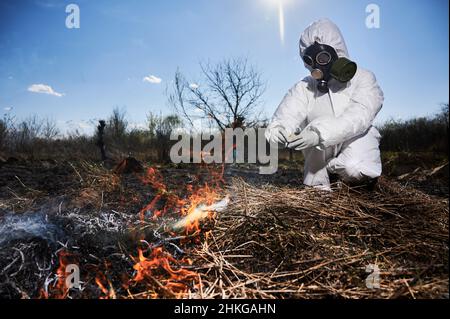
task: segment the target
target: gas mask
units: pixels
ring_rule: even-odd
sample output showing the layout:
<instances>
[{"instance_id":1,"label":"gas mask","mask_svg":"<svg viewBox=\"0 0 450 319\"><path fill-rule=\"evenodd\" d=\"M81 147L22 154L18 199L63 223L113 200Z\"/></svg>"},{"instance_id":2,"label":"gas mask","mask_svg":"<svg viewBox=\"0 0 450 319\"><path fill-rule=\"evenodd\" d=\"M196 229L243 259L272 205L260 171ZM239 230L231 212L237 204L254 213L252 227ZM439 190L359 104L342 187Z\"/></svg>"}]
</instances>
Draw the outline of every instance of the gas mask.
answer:
<instances>
[{"instance_id":1,"label":"gas mask","mask_svg":"<svg viewBox=\"0 0 450 319\"><path fill-rule=\"evenodd\" d=\"M328 45L321 44L316 41L304 51L303 60L307 66L311 69L311 75L317 82L317 87L320 92L325 93L329 91L328 86L328 82L333 78L342 83L347 82L352 79L356 72L357 68L356 63L344 57L338 57L338 56L334 48Z\"/></svg>"}]
</instances>

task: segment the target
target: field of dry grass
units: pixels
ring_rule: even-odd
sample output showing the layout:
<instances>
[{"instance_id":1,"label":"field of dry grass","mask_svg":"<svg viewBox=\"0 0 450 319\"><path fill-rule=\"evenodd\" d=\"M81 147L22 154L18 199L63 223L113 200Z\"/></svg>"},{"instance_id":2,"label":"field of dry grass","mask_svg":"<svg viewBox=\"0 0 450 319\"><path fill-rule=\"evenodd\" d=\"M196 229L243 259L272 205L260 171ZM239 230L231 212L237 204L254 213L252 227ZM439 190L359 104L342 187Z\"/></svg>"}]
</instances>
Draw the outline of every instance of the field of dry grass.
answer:
<instances>
[{"instance_id":1,"label":"field of dry grass","mask_svg":"<svg viewBox=\"0 0 450 319\"><path fill-rule=\"evenodd\" d=\"M261 177L254 166L228 166L222 173L220 168L145 164L142 172L122 174L92 162L80 161L73 162L52 160L30 161L11 159L0 163L0 298L327 298L448 298L448 159L410 158L410 166L406 154L384 154L385 172L374 191L335 184L331 194L301 187L301 169L284 161L276 175ZM185 214L189 214L202 205L218 201L228 195L231 201L225 210L211 211L188 230L175 230L172 226ZM81 289L67 287L64 269L69 264L77 264L80 270ZM366 280L375 265L379 270L379 281L375 281L375 288L368 288Z\"/></svg>"}]
</instances>

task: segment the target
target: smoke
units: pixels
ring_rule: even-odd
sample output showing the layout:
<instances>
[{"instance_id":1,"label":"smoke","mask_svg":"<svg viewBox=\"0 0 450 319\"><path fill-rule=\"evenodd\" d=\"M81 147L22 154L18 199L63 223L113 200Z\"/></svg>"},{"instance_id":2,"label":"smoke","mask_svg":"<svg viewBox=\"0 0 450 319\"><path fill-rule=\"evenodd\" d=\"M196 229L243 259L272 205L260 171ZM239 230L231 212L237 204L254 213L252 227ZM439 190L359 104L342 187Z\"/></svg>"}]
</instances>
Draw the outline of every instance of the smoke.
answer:
<instances>
[{"instance_id":1,"label":"smoke","mask_svg":"<svg viewBox=\"0 0 450 319\"><path fill-rule=\"evenodd\" d=\"M47 215L41 212L35 212L31 213L14 214L10 213L5 215L0 221L0 246L16 240L28 240L38 238L42 239L48 242L55 242L64 237L64 234L60 227L59 227L49 220Z\"/></svg>"}]
</instances>

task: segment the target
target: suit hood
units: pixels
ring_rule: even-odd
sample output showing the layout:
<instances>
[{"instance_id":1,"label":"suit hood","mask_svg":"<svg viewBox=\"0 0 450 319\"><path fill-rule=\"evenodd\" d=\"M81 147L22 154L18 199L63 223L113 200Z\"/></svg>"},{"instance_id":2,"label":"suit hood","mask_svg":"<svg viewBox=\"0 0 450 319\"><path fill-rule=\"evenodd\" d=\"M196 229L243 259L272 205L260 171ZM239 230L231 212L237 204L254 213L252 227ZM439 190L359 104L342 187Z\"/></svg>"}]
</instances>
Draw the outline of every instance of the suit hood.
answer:
<instances>
[{"instance_id":1,"label":"suit hood","mask_svg":"<svg viewBox=\"0 0 450 319\"><path fill-rule=\"evenodd\" d=\"M307 27L301 35L299 44L300 52L301 57L303 58L304 52L306 49L316 41L322 44L325 44L333 47L336 51L339 57L344 57L349 58L347 48L343 37L339 29L333 22L328 19L321 19L314 22Z\"/></svg>"}]
</instances>

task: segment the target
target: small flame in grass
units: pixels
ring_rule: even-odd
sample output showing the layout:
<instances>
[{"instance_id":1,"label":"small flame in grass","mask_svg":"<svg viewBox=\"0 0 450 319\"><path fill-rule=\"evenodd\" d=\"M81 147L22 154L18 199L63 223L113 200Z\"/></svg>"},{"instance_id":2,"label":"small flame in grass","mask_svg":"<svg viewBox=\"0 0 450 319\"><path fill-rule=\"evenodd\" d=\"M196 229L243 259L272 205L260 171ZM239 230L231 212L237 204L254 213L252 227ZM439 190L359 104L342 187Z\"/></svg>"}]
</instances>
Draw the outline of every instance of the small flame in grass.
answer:
<instances>
[{"instance_id":1,"label":"small flame in grass","mask_svg":"<svg viewBox=\"0 0 450 319\"><path fill-rule=\"evenodd\" d=\"M152 167L147 168L147 173L142 180L143 183L151 185L154 189L158 190L161 192L166 192L167 190L166 186L163 181L163 177L160 173L159 171Z\"/></svg>"},{"instance_id":2,"label":"small flame in grass","mask_svg":"<svg viewBox=\"0 0 450 319\"><path fill-rule=\"evenodd\" d=\"M145 221L145 214L148 212L152 212L152 219L156 219L170 210L183 205L183 201L175 194L167 190L167 186L164 184L163 177L157 169L151 167L148 168L145 176L141 180L144 184L149 185L156 191L156 195L150 202L150 203L143 207L140 212L140 217L141 221ZM158 204L164 200L164 204L162 208L158 210Z\"/></svg>"},{"instance_id":3,"label":"small flame in grass","mask_svg":"<svg viewBox=\"0 0 450 319\"><path fill-rule=\"evenodd\" d=\"M225 210L229 202L229 196L227 196L219 201L207 206L204 204L191 206L188 210L188 214L180 220L173 225L172 228L174 231L178 231L182 229L186 229L187 234L192 232L192 230L197 231L201 230L200 229L199 222L203 220L208 217L212 218L217 213Z\"/></svg>"},{"instance_id":4,"label":"small flame in grass","mask_svg":"<svg viewBox=\"0 0 450 319\"><path fill-rule=\"evenodd\" d=\"M141 209L140 214L141 221L144 221L148 212L152 213L152 219L156 219L169 211L178 210L184 218L173 227L173 230L180 230L185 229L186 234L192 234L200 231L200 222L207 217L213 218L215 213L219 211L214 205L220 200L220 192L223 182L223 166L220 171L208 170L209 175L213 182L207 183L200 187L195 189L192 185L188 185L186 189L189 195L182 199L172 192L168 191L168 187L164 184L162 175L154 168L148 168L146 176L141 180L146 184L150 185L157 193L150 202ZM229 201L227 196L226 203ZM221 202L222 205L226 202Z\"/></svg>"},{"instance_id":5,"label":"small flame in grass","mask_svg":"<svg viewBox=\"0 0 450 319\"><path fill-rule=\"evenodd\" d=\"M100 299L116 299L116 294L114 289L110 280L107 280L105 276L102 274L98 274L96 278L95 277L95 281L97 285L100 289L104 295L105 296L101 296ZM104 282L107 281L109 288L106 288Z\"/></svg>"},{"instance_id":6,"label":"small flame in grass","mask_svg":"<svg viewBox=\"0 0 450 319\"><path fill-rule=\"evenodd\" d=\"M206 205L211 205L219 199L219 195L216 190L211 188L207 183L205 185L194 192L185 200L185 206L184 204L181 210L181 213L184 217L180 222L176 223L176 227L173 227L174 230L179 230L183 228L185 229L186 234L191 234L200 231L200 221L208 217L213 217L213 212L204 209Z\"/></svg>"},{"instance_id":7,"label":"small flame in grass","mask_svg":"<svg viewBox=\"0 0 450 319\"><path fill-rule=\"evenodd\" d=\"M219 172L206 166L211 181L200 187L195 187L187 184L186 190L188 195L181 197L168 189L160 172L154 168L150 167L141 179L142 183L151 186L155 192L155 196L140 211L140 220L145 221L147 213L152 213L151 218L156 219L168 212L178 211L183 218L172 226L172 231L180 231L185 230L186 234L191 235L199 234L201 230L200 222L206 218L214 218L215 214L225 209L229 201L228 196L220 200L220 195L224 181L224 168L223 164ZM164 251L163 247L157 247L145 251L139 248L137 257L131 257L135 264L133 268L136 272L131 280L125 275L122 279L122 287L128 291L131 286L137 283L155 284L172 297L182 297L193 288L200 286L200 275L185 268L193 264L189 259L176 260L170 253ZM67 277L66 266L70 264L73 256L62 249L59 253L59 266L56 273L56 282L52 280L46 281L45 289L41 290L41 298L67 298L70 288L66 286ZM95 279L95 283L103 294L100 298L116 298L116 292L110 280L103 273L98 273ZM156 298L160 296L157 291L148 291L147 296L151 296ZM209 237L210 232L205 232L205 238Z\"/></svg>"},{"instance_id":8,"label":"small flame in grass","mask_svg":"<svg viewBox=\"0 0 450 319\"><path fill-rule=\"evenodd\" d=\"M46 299L63 299L67 298L70 289L66 284L67 275L66 270L67 265L71 264L74 256L63 249L58 252L59 267L56 271L56 284L51 285L51 281L49 282L45 289L41 289L40 297Z\"/></svg>"},{"instance_id":9,"label":"small flame in grass","mask_svg":"<svg viewBox=\"0 0 450 319\"><path fill-rule=\"evenodd\" d=\"M132 281L139 282L149 280L154 280L158 279L165 289L175 294L180 293L185 293L191 285L196 283L198 276L195 272L184 269L180 263L180 262L164 251L162 247L157 247L152 250L149 257L145 257L143 250L139 249L138 252L138 257L133 257L136 263L133 267L136 272L136 274ZM184 260L185 263L191 263L187 260ZM179 267L178 269L174 269L174 267Z\"/></svg>"},{"instance_id":10,"label":"small flame in grass","mask_svg":"<svg viewBox=\"0 0 450 319\"><path fill-rule=\"evenodd\" d=\"M204 183L202 187L186 186L187 195L182 198L170 191L163 181L162 175L155 168L148 168L146 176L141 180L150 186L157 192L151 200L140 212L141 221L145 220L147 212L152 212L151 218L155 219L169 211L179 211L182 218L172 226L170 230L179 232L184 230L189 235L199 234L201 230L201 221L208 217L213 218L217 212L224 210L230 200L228 196L220 201L220 194L223 183L223 167L217 172L207 167L208 175L212 180L208 183ZM176 259L161 247L157 247L145 252L138 248L138 257L132 257L135 263L133 268L136 272L132 282L139 283L156 284L172 296L181 297L193 287L198 286L199 274L184 268L192 262L186 259L180 260ZM106 296L107 288L102 284L97 283Z\"/></svg>"}]
</instances>

